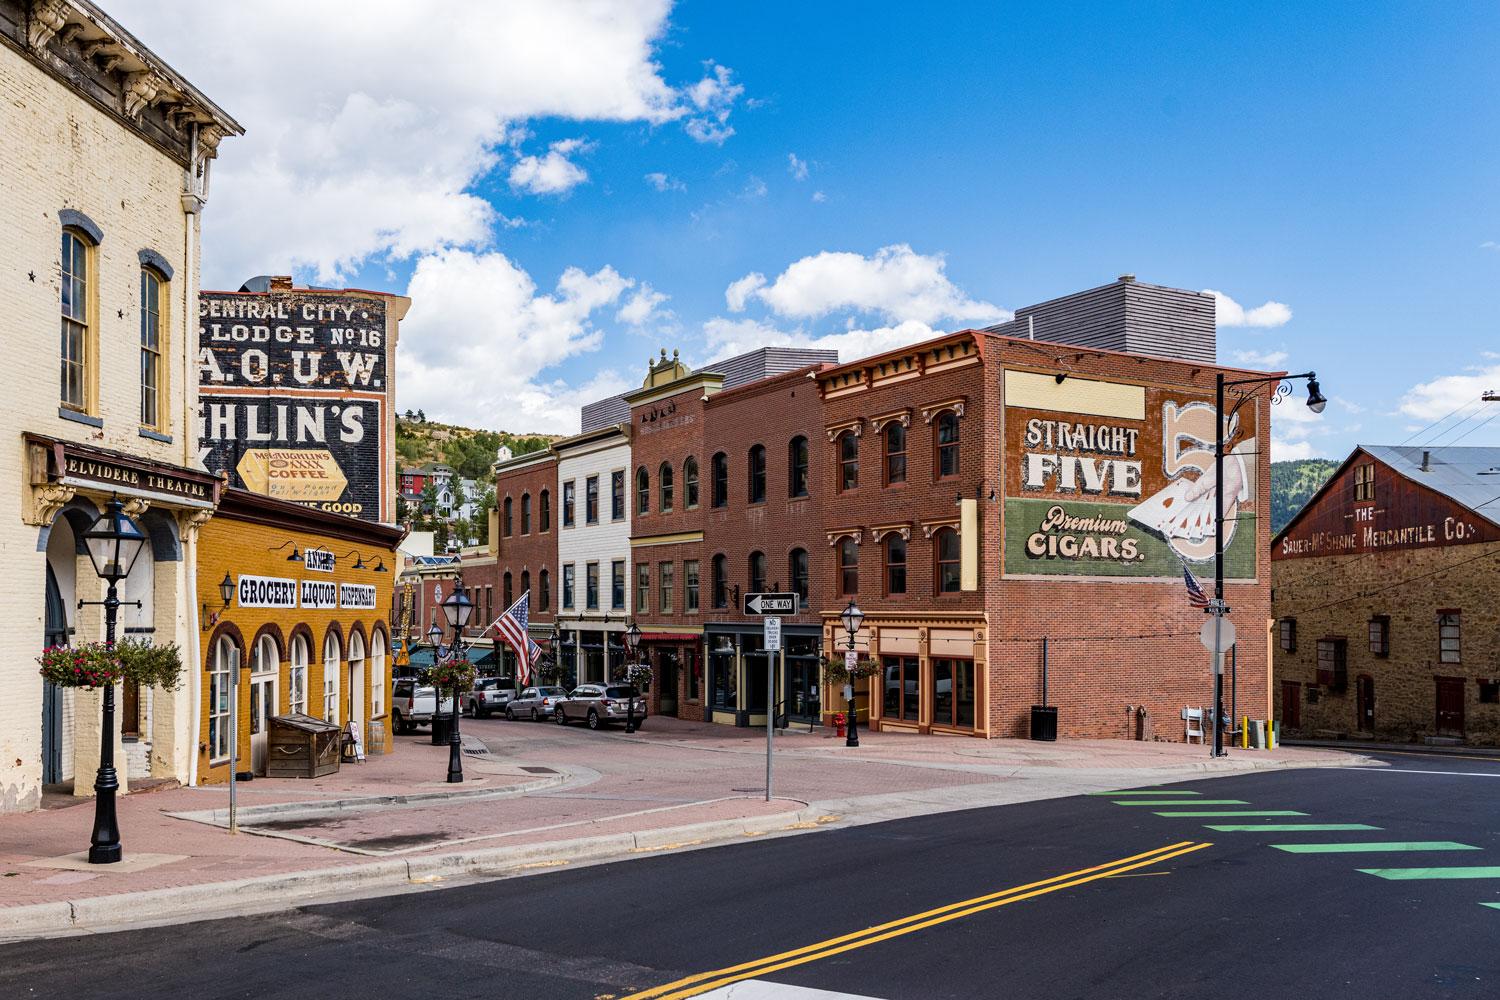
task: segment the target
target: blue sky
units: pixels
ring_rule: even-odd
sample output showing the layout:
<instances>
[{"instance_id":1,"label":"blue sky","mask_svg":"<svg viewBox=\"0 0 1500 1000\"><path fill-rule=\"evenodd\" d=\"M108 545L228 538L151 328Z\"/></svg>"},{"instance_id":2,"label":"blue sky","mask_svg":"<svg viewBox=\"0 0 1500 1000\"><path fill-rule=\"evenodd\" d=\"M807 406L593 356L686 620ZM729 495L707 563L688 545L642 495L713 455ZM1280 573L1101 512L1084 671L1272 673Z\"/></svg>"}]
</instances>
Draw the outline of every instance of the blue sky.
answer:
<instances>
[{"instance_id":1,"label":"blue sky","mask_svg":"<svg viewBox=\"0 0 1500 1000\"><path fill-rule=\"evenodd\" d=\"M522 3L410 13L399 4L305 10L284 1L185 12L130 0L111 12L245 124L248 136L223 143L205 226L204 285L234 287L251 273L295 271L302 279L408 292L416 299L403 336L398 403L449 419L516 430L574 430L577 403L639 382L647 352L676 347L695 362L765 341L838 345L845 357L1003 316L1005 310L1135 273L1144 281L1224 292L1263 325L1230 325L1232 307L1220 304L1222 360L1318 371L1334 402L1316 422L1297 412L1277 427L1276 456L1342 455L1357 441L1391 444L1500 383L1494 282L1500 263L1500 121L1500 10L1482 5L1043 5ZM1475 419L1438 439L1458 418L1420 438L1449 443L1490 415L1474 402ZM1500 444L1499 420L1464 437L1463 444ZM200 43L233 32L244 44Z\"/></svg>"}]
</instances>

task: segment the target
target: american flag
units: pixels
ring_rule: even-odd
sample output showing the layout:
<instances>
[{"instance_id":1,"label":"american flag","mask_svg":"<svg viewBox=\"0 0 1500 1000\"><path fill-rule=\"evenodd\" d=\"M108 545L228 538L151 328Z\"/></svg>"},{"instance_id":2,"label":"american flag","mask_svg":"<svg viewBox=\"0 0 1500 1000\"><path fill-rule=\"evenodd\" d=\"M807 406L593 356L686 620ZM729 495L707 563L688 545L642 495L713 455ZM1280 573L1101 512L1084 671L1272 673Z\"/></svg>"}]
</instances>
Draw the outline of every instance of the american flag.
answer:
<instances>
[{"instance_id":1,"label":"american flag","mask_svg":"<svg viewBox=\"0 0 1500 1000\"><path fill-rule=\"evenodd\" d=\"M508 610L497 619L493 626L516 654L518 661L518 682L524 684L529 682L533 645L527 632L529 615L529 591L525 591Z\"/></svg>"},{"instance_id":2,"label":"american flag","mask_svg":"<svg viewBox=\"0 0 1500 1000\"><path fill-rule=\"evenodd\" d=\"M1183 567L1184 582L1187 590L1189 603L1193 608L1207 608L1210 601L1184 562Z\"/></svg>"}]
</instances>

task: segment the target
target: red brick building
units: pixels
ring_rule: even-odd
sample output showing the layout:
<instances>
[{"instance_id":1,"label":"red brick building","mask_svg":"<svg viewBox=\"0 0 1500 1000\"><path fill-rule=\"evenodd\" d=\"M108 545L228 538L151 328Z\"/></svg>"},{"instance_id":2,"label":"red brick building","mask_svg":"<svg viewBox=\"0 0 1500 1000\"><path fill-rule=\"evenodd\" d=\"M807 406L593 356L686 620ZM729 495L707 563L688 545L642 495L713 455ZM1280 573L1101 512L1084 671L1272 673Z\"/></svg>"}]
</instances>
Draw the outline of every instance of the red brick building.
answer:
<instances>
[{"instance_id":1,"label":"red brick building","mask_svg":"<svg viewBox=\"0 0 1500 1000\"><path fill-rule=\"evenodd\" d=\"M545 449L499 460L494 466L496 507L491 513L489 558L465 558L465 584L484 585L486 595L494 593L493 605L486 605L484 616L475 615L479 627L486 627L523 595L529 593L529 629L532 639L544 650L549 650L556 611L557 540L557 464L555 452ZM497 655L500 676L516 677L516 653L501 643ZM495 643L493 631L487 634L490 642Z\"/></svg>"}]
</instances>

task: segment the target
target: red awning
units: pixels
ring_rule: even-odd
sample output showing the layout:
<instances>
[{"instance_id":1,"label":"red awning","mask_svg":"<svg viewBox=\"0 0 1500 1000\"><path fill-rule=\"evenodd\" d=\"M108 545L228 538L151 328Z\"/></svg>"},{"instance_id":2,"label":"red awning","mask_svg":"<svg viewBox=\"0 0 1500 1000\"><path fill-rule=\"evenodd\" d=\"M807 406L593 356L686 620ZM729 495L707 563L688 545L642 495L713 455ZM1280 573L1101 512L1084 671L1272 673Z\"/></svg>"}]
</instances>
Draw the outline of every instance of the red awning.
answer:
<instances>
[{"instance_id":1,"label":"red awning","mask_svg":"<svg viewBox=\"0 0 1500 1000\"><path fill-rule=\"evenodd\" d=\"M689 644L695 644L702 639L701 635L654 632L642 632L641 641Z\"/></svg>"}]
</instances>

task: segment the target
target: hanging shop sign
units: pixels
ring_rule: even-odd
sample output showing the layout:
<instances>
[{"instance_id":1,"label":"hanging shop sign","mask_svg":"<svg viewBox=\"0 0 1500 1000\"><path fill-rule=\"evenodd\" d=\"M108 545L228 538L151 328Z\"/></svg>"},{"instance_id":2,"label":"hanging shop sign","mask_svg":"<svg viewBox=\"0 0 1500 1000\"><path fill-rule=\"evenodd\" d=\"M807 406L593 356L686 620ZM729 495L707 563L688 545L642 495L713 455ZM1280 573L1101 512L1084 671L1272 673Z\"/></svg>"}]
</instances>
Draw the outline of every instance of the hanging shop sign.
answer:
<instances>
[{"instance_id":1,"label":"hanging shop sign","mask_svg":"<svg viewBox=\"0 0 1500 1000\"><path fill-rule=\"evenodd\" d=\"M258 293L203 292L200 296L200 457L209 470L229 474L234 485L262 494L372 521L389 521L395 513L382 510L394 482L394 457L387 445L390 345L387 333L387 304L384 296L292 289Z\"/></svg>"},{"instance_id":2,"label":"hanging shop sign","mask_svg":"<svg viewBox=\"0 0 1500 1000\"><path fill-rule=\"evenodd\" d=\"M1223 510L1216 512L1214 464L1215 412L1212 397L1178 390L1069 377L1060 383L1050 374L1006 371L1005 426L1004 570L1007 576L1181 578L1183 563L1210 563L1214 557L1216 521L1223 517L1226 578L1249 579L1256 575L1257 484L1262 473L1257 446L1258 400L1246 402L1224 427L1226 445Z\"/></svg>"},{"instance_id":3,"label":"hanging shop sign","mask_svg":"<svg viewBox=\"0 0 1500 1000\"><path fill-rule=\"evenodd\" d=\"M306 569L319 572L330 573L334 572L336 564L336 556L331 550L318 548L305 548L303 554L303 562Z\"/></svg>"},{"instance_id":4,"label":"hanging shop sign","mask_svg":"<svg viewBox=\"0 0 1500 1000\"><path fill-rule=\"evenodd\" d=\"M238 606L248 608L297 608L297 581L290 579L240 575L237 586Z\"/></svg>"}]
</instances>

